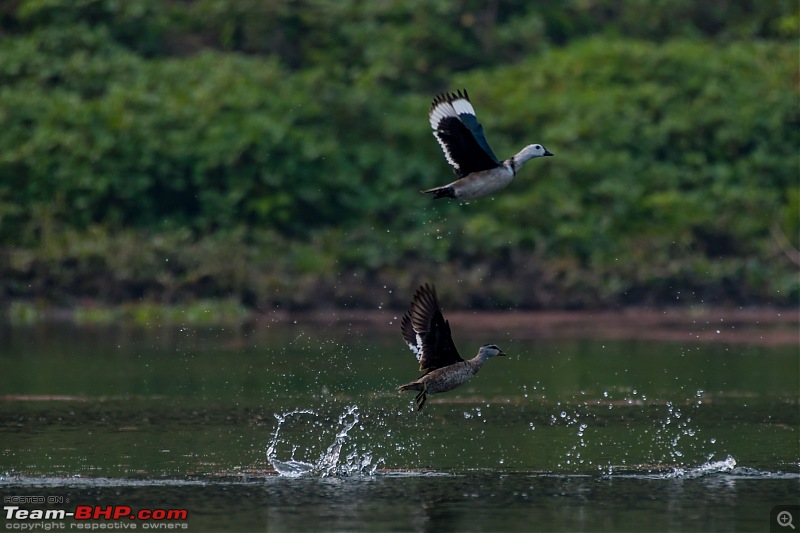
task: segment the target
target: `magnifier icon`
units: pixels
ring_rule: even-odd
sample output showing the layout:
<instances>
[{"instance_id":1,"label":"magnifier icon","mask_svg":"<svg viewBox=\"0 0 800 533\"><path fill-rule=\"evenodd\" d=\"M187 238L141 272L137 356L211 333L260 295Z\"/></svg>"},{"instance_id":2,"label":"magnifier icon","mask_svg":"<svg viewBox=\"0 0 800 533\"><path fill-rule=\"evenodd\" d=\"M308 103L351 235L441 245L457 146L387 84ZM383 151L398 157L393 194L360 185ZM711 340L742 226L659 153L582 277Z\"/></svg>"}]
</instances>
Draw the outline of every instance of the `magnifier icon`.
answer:
<instances>
[{"instance_id":1,"label":"magnifier icon","mask_svg":"<svg viewBox=\"0 0 800 533\"><path fill-rule=\"evenodd\" d=\"M792 514L788 511L781 511L777 516L777 523L782 527L789 527L793 530L796 529L792 522L793 522L793 518Z\"/></svg>"}]
</instances>

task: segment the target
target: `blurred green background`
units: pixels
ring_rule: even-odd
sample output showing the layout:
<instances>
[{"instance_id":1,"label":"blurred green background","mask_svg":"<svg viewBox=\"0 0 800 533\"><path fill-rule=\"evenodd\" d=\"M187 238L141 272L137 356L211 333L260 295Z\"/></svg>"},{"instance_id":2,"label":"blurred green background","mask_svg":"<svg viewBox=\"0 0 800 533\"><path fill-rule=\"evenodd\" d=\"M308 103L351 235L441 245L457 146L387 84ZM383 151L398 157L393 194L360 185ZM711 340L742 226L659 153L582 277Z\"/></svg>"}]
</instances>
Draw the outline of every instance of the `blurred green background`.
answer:
<instances>
[{"instance_id":1,"label":"blurred green background","mask_svg":"<svg viewBox=\"0 0 800 533\"><path fill-rule=\"evenodd\" d=\"M404 307L418 282L432 280L451 307L577 309L646 305L797 305L800 234L800 80L798 3L790 0L568 0L561 2L518 0L390 0L369 2L324 0L11 0L0 3L0 306L26 315L25 302L68 307L142 301L162 305L214 301L248 310ZM542 143L557 156L529 163L505 192L466 205L430 199L418 190L449 182L453 177L430 131L426 114L434 94L466 87L497 155L508 158L528 143Z\"/></svg>"}]
</instances>

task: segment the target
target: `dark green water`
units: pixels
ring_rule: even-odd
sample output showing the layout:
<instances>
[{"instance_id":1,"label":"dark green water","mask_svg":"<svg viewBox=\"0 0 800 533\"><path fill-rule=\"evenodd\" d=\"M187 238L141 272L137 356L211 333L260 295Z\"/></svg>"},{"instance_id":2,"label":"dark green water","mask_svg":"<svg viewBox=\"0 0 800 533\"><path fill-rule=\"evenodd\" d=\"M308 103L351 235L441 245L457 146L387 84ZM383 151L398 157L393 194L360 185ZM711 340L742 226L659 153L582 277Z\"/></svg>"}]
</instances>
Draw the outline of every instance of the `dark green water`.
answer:
<instances>
[{"instance_id":1,"label":"dark green water","mask_svg":"<svg viewBox=\"0 0 800 533\"><path fill-rule=\"evenodd\" d=\"M53 496L65 510L71 505L126 505L135 508L186 508L190 530L448 530L505 531L554 530L673 530L770 531L770 510L777 504L800 504L800 357L797 346L634 340L550 339L532 342L515 341L514 331L494 334L459 332L458 345L465 356L485 342L496 342L511 356L490 361L472 382L448 394L432 397L423 414L413 411L413 394L399 395L395 386L416 377L416 362L394 330L367 333L369 328L275 324L252 331L213 329L141 330L45 326L0 330L0 491L3 496L28 495ZM4 527L19 529L20 520L10 519Z\"/></svg>"}]
</instances>

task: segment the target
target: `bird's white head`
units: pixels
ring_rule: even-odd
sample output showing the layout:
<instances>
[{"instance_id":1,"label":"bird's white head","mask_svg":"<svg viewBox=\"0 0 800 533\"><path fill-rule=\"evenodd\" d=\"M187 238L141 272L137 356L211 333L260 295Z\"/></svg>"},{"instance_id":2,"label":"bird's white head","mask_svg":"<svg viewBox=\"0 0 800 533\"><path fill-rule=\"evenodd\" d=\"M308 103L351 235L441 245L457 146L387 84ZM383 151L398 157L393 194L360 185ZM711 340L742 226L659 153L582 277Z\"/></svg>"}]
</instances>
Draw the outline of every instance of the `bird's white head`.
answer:
<instances>
[{"instance_id":1,"label":"bird's white head","mask_svg":"<svg viewBox=\"0 0 800 533\"><path fill-rule=\"evenodd\" d=\"M486 344L481 347L478 355L482 358L488 358L496 356L507 356L497 345L493 344Z\"/></svg>"},{"instance_id":2,"label":"bird's white head","mask_svg":"<svg viewBox=\"0 0 800 533\"><path fill-rule=\"evenodd\" d=\"M538 157L553 156L554 154L548 151L543 145L539 144L532 144L527 146L521 150L519 155L523 157L526 160Z\"/></svg>"},{"instance_id":3,"label":"bird's white head","mask_svg":"<svg viewBox=\"0 0 800 533\"><path fill-rule=\"evenodd\" d=\"M519 153L514 156L510 162L511 169L514 173L524 164L531 159L546 156L553 156L554 154L550 152L540 144L532 144L523 148Z\"/></svg>"}]
</instances>

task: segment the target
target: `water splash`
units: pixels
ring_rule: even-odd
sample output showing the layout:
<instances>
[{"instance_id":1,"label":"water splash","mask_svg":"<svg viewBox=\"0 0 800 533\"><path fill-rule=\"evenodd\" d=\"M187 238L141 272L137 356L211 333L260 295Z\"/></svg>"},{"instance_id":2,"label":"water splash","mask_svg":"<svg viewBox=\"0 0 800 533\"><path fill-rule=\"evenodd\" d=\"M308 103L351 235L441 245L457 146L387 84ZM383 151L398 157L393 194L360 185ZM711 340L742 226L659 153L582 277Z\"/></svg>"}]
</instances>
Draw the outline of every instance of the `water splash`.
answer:
<instances>
[{"instance_id":1,"label":"water splash","mask_svg":"<svg viewBox=\"0 0 800 533\"><path fill-rule=\"evenodd\" d=\"M670 400L666 402L666 416L654 430L650 443L650 453L654 462L659 463L665 462L680 463L688 457L697 455L704 450L709 451L708 446L716 442L715 438L704 440L697 434L702 431L692 423L692 416L698 413L703 403L704 390L698 389L695 393L695 400L686 402L684 410ZM708 458L713 456L713 452ZM661 453L659 458L659 449Z\"/></svg>"},{"instance_id":2,"label":"water splash","mask_svg":"<svg viewBox=\"0 0 800 533\"><path fill-rule=\"evenodd\" d=\"M582 414L579 409L574 409L571 415L564 411L560 412L559 416L565 426L569 427L577 425L575 433L577 440L572 445L564 454L564 459L556 464L560 468L567 466L574 468L585 464L589 465L593 464L591 460L587 460L582 457L582 452L586 451L587 447L587 441L584 437L589 427L589 425L581 420ZM550 419L555 420L555 418L552 414Z\"/></svg>"},{"instance_id":3,"label":"water splash","mask_svg":"<svg viewBox=\"0 0 800 533\"><path fill-rule=\"evenodd\" d=\"M309 409L299 409L286 413L274 415L277 420L277 424L267 450L267 459L280 476L297 477L315 475L323 477L333 476L370 475L375 473L383 458L373 459L372 453L367 452L359 453L358 449L351 449L342 461L341 456L351 432L359 422L360 418L357 406L349 406L337 419L338 429L332 441L316 459L296 458L298 450L305 454L312 453L310 447L299 444L291 444L291 453L289 459L278 459L278 445L285 442L281 436L281 431L285 423L294 417L305 415L313 416L304 428L304 436L313 436L313 432L318 431L317 437L322 442L328 432L325 428L329 419Z\"/></svg>"},{"instance_id":4,"label":"water splash","mask_svg":"<svg viewBox=\"0 0 800 533\"><path fill-rule=\"evenodd\" d=\"M725 460L709 462L703 464L696 468L686 469L678 467L669 472L662 474L661 477L670 478L694 478L701 477L706 475L715 474L733 471L737 463L735 459L729 455Z\"/></svg>"},{"instance_id":5,"label":"water splash","mask_svg":"<svg viewBox=\"0 0 800 533\"><path fill-rule=\"evenodd\" d=\"M284 461L277 459L277 446L279 442L280 431L283 425L289 418L297 415L306 414L314 415L314 411L302 409L280 414L274 414L278 422L267 449L267 458L269 462L280 475L291 477L297 477L312 471L314 465L294 458L297 447L293 445L292 450L291 459Z\"/></svg>"},{"instance_id":6,"label":"water splash","mask_svg":"<svg viewBox=\"0 0 800 533\"><path fill-rule=\"evenodd\" d=\"M549 415L550 425L566 428L573 436L564 436L564 449L556 465L560 469L578 471L589 468L603 475L610 475L618 471L629 471L637 469L660 473L669 468L690 468L705 459L709 463L718 452L716 448L717 438L708 434L692 420L703 407L704 390L693 390L693 395L679 400L653 398L651 394L638 388L621 389L623 396L618 396L607 390L602 392L602 398L583 400L575 404L556 402L555 408ZM629 433L623 435L615 435L603 430L608 424L608 418L616 416L606 412L622 410L619 416L633 415Z\"/></svg>"},{"instance_id":7,"label":"water splash","mask_svg":"<svg viewBox=\"0 0 800 533\"><path fill-rule=\"evenodd\" d=\"M616 477L623 478L654 479L693 479L705 477L721 476L725 479L747 478L796 479L800 478L796 473L773 472L763 471L751 468L737 466L737 462L734 457L728 455L725 460L709 461L695 467L673 467L667 470L653 472L652 469L633 471L626 469L620 472L615 471L614 467L609 467L606 472L601 472L601 478L612 478Z\"/></svg>"}]
</instances>

